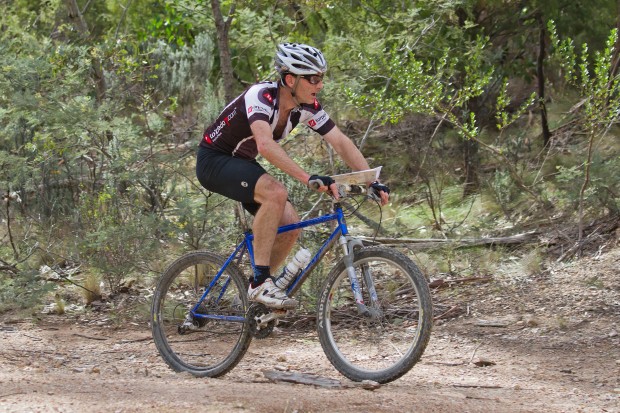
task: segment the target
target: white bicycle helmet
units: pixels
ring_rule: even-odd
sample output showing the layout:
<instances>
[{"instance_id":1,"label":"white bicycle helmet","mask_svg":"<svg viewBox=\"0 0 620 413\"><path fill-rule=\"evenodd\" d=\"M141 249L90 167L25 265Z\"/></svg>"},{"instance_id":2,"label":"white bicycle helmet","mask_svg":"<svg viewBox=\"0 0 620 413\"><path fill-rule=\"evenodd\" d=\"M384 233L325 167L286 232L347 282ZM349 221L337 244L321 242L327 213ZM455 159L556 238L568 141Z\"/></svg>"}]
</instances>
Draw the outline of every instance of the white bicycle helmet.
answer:
<instances>
[{"instance_id":1,"label":"white bicycle helmet","mask_svg":"<svg viewBox=\"0 0 620 413\"><path fill-rule=\"evenodd\" d=\"M275 59L275 68L280 74L291 73L297 75L309 75L326 73L327 65L323 55L320 50L308 45L297 43L283 43L278 46Z\"/></svg>"}]
</instances>

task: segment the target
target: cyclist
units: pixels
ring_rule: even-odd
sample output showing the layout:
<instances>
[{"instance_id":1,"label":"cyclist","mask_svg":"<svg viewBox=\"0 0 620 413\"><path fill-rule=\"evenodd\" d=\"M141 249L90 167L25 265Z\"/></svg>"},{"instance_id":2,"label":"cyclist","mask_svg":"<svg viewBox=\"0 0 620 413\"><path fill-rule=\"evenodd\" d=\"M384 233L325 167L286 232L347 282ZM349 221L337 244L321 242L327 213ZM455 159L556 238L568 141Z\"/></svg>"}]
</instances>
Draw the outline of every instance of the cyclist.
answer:
<instances>
[{"instance_id":1,"label":"cyclist","mask_svg":"<svg viewBox=\"0 0 620 413\"><path fill-rule=\"evenodd\" d=\"M338 196L336 185L329 176L310 174L293 161L277 142L286 137L296 125L302 122L321 135L334 149L349 167L356 171L370 169L367 161L355 145L332 121L316 99L323 86L323 77L327 68L323 54L317 48L297 43L283 43L278 46L275 58L275 67L280 77L277 81L256 83L227 105L215 122L206 128L198 150L196 172L202 187L241 202L245 209L253 215L255 271L248 290L249 299L272 308L293 308L298 303L276 286L271 275L271 269L281 265L293 247L299 235L299 230L276 235L278 226L299 222L299 217L288 199L288 194L284 185L265 171L255 159L258 154L276 167L297 180L322 192L330 191L334 197ZM388 202L389 188L376 181L368 183L384 205Z\"/></svg>"}]
</instances>

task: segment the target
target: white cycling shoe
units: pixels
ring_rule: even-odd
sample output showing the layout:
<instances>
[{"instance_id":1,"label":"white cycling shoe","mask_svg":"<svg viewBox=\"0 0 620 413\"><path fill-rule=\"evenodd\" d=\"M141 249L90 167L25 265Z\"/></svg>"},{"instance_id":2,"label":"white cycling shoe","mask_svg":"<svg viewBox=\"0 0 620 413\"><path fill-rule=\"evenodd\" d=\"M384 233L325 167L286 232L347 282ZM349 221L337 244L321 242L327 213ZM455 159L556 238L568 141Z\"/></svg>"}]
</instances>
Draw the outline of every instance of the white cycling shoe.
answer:
<instances>
[{"instance_id":1,"label":"white cycling shoe","mask_svg":"<svg viewBox=\"0 0 620 413\"><path fill-rule=\"evenodd\" d=\"M290 309L294 308L298 305L298 301L287 296L285 292L276 286L271 278L269 278L264 282L255 288L250 285L248 289L248 297L250 301L264 304L267 307L277 309Z\"/></svg>"}]
</instances>

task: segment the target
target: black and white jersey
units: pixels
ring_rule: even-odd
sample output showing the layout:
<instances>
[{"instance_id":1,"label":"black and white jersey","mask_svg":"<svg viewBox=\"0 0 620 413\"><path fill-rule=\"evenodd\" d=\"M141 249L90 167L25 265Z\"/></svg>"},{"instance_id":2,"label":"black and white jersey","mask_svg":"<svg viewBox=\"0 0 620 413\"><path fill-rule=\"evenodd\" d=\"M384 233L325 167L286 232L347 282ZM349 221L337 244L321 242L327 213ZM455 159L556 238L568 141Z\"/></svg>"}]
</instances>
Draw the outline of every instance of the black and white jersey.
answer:
<instances>
[{"instance_id":1,"label":"black and white jersey","mask_svg":"<svg viewBox=\"0 0 620 413\"><path fill-rule=\"evenodd\" d=\"M274 133L278 121L279 109L278 94L279 82L262 82L252 86L242 94L232 101L221 113L213 124L206 128L200 145L237 157L247 159L254 159L258 154L256 142L253 137L250 125L257 120L267 121ZM291 111L284 130L280 136L273 136L274 141L278 141L286 137L299 123L303 123L321 135L328 133L335 125L316 99L313 105L303 104Z\"/></svg>"}]
</instances>

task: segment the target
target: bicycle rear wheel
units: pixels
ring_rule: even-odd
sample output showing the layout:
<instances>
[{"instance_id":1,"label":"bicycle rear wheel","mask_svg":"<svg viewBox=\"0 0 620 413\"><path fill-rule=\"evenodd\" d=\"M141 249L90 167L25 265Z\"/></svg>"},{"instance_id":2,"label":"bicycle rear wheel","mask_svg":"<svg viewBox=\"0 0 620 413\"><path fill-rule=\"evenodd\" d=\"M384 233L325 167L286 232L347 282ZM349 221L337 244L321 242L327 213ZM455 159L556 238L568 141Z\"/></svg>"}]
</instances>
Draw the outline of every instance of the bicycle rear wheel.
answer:
<instances>
[{"instance_id":1,"label":"bicycle rear wheel","mask_svg":"<svg viewBox=\"0 0 620 413\"><path fill-rule=\"evenodd\" d=\"M415 264L405 255L397 251L383 247L368 247L355 251L353 265L367 310L361 314L355 300L344 260L339 261L329 274L322 292L318 313L318 335L325 354L337 370L350 379L355 381L372 380L381 383L393 381L408 372L420 358L430 338L432 326L432 306L430 293L426 280ZM376 292L375 300L372 298L373 285Z\"/></svg>"},{"instance_id":2,"label":"bicycle rear wheel","mask_svg":"<svg viewBox=\"0 0 620 413\"><path fill-rule=\"evenodd\" d=\"M225 261L224 257L205 251L198 251L186 254L173 262L163 274L155 291L152 309L152 331L155 344L164 361L174 370L180 372L186 371L196 376L207 377L216 377L227 373L238 363L245 353L251 341L249 329L244 321L248 307L247 294L247 282L242 272L234 263L230 264L216 281L215 277ZM210 285L211 289L200 305L196 306L202 296Z\"/></svg>"}]
</instances>

